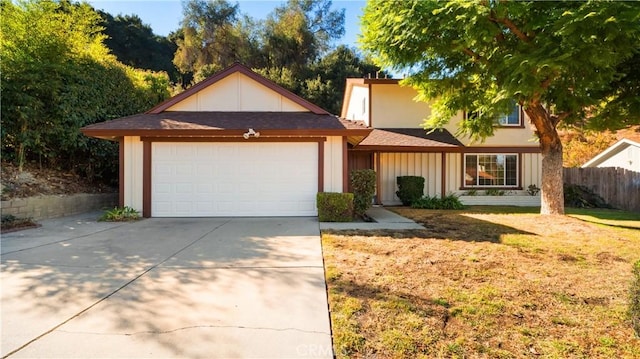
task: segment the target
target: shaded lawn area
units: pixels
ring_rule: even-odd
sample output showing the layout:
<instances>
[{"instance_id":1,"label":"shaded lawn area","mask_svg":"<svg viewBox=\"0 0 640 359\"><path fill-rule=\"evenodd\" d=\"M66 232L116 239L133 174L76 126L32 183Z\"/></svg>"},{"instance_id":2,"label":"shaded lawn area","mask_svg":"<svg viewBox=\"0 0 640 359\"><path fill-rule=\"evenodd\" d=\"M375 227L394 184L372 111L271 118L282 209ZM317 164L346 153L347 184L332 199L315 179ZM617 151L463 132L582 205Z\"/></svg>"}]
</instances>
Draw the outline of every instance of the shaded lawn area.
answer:
<instances>
[{"instance_id":1,"label":"shaded lawn area","mask_svg":"<svg viewBox=\"0 0 640 359\"><path fill-rule=\"evenodd\" d=\"M462 211L444 211L397 208L393 210L424 225L426 230L396 231L323 231L323 243L335 352L339 358L394 357L402 358L463 357L509 358L530 357L560 358L573 357L640 357L640 339L635 338L626 313L633 261L640 259L640 230L596 224L567 216L539 216L536 209L518 209L519 213L510 213L514 208L488 207L473 208ZM608 214L604 212L593 218L617 221L634 221L634 214Z\"/></svg>"}]
</instances>

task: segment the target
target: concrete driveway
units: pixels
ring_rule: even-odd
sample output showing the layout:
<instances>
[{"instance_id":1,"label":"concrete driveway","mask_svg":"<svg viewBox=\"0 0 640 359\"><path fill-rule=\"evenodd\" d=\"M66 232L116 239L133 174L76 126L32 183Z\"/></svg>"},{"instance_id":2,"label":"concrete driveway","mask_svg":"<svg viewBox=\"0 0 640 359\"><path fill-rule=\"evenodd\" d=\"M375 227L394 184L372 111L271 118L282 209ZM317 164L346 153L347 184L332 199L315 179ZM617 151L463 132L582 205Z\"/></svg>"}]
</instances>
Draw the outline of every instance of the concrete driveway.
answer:
<instances>
[{"instance_id":1,"label":"concrete driveway","mask_svg":"<svg viewBox=\"0 0 640 359\"><path fill-rule=\"evenodd\" d=\"M43 227L4 235L1 241L1 312L2 316L1 357L142 358L273 358L332 357L331 337L318 222L316 218L256 218L148 219L133 223L95 223L96 214L44 221Z\"/></svg>"}]
</instances>

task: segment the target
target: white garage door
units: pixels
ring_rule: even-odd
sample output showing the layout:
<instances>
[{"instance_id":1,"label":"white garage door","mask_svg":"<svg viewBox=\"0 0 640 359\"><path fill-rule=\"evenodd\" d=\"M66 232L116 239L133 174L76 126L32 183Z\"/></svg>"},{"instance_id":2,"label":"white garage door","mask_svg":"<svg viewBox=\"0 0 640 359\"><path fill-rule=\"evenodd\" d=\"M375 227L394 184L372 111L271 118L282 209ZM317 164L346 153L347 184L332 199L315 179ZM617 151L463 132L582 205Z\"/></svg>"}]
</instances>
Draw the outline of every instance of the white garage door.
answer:
<instances>
[{"instance_id":1,"label":"white garage door","mask_svg":"<svg viewBox=\"0 0 640 359\"><path fill-rule=\"evenodd\" d=\"M315 202L318 185L318 143L152 143L152 217L256 216L315 216L317 212Z\"/></svg>"}]
</instances>

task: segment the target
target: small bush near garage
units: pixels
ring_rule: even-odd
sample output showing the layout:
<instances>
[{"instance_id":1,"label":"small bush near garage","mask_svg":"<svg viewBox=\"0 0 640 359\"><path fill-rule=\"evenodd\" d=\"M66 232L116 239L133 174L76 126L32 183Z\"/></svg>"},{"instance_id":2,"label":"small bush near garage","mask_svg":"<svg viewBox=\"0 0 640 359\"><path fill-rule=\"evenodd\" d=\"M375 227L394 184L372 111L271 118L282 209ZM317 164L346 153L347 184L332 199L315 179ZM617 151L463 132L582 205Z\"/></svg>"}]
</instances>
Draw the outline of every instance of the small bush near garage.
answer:
<instances>
[{"instance_id":1,"label":"small bush near garage","mask_svg":"<svg viewBox=\"0 0 640 359\"><path fill-rule=\"evenodd\" d=\"M12 215L6 214L8 215L2 215L1 218L0 232L5 233L23 229L34 228L40 226L35 222L34 222L32 218L19 218Z\"/></svg>"},{"instance_id":2,"label":"small bush near garage","mask_svg":"<svg viewBox=\"0 0 640 359\"><path fill-rule=\"evenodd\" d=\"M376 174L374 170L368 169L364 169L362 170L357 170L351 171L350 176L351 186L353 191L354 201L354 210L357 215L362 215L372 206L372 199L375 193L376 179Z\"/></svg>"},{"instance_id":3,"label":"small bush near garage","mask_svg":"<svg viewBox=\"0 0 640 359\"><path fill-rule=\"evenodd\" d=\"M138 211L130 207L127 206L123 207L116 207L110 210L105 211L105 212L99 219L99 221L117 222L128 221L134 221L140 219L140 215Z\"/></svg>"},{"instance_id":4,"label":"small bush near garage","mask_svg":"<svg viewBox=\"0 0 640 359\"><path fill-rule=\"evenodd\" d=\"M457 196L453 194L450 194L442 198L426 196L413 202L411 206L412 208L421 209L445 209L456 210L463 209L464 205L462 204Z\"/></svg>"},{"instance_id":5,"label":"small bush near garage","mask_svg":"<svg viewBox=\"0 0 640 359\"><path fill-rule=\"evenodd\" d=\"M629 314L636 337L640 338L640 260L635 262L633 269L633 273L634 277L632 281L630 292Z\"/></svg>"},{"instance_id":6,"label":"small bush near garage","mask_svg":"<svg viewBox=\"0 0 640 359\"><path fill-rule=\"evenodd\" d=\"M321 192L317 194L317 203L319 222L350 222L353 220L354 206L354 193L333 193Z\"/></svg>"},{"instance_id":7,"label":"small bush near garage","mask_svg":"<svg viewBox=\"0 0 640 359\"><path fill-rule=\"evenodd\" d=\"M396 194L401 201L403 205L408 206L412 205L413 202L423 197L424 193L424 188L425 178L418 176L398 176L397 179L398 190Z\"/></svg>"}]
</instances>

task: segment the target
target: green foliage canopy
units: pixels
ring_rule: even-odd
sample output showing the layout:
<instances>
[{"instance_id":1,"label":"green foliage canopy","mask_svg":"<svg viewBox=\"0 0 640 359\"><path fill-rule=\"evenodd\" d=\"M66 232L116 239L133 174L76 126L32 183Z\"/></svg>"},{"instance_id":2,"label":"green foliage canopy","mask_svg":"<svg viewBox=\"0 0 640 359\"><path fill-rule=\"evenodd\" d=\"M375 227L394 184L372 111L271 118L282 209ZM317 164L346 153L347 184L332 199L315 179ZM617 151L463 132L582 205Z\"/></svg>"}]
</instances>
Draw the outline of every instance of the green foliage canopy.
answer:
<instances>
[{"instance_id":1,"label":"green foliage canopy","mask_svg":"<svg viewBox=\"0 0 640 359\"><path fill-rule=\"evenodd\" d=\"M630 61L637 63L640 49L640 3L610 2L472 1L371 1L366 8L363 20L363 47L374 54L378 64L402 71L408 70L411 74L406 83L417 88L423 99L435 99L433 116L425 124L430 127L441 127L459 110L480 111L481 115L462 123L462 130L478 139L492 135L494 127L492 121L495 116L507 113L513 99L527 108L542 104L555 125L561 120L567 123L584 122L586 118L595 118L611 104L626 94L631 103L638 107L638 95L633 99L618 86L633 77L637 86L638 71ZM625 116L610 117L605 121L591 121L592 125L618 127L637 122L640 114L627 112Z\"/></svg>"},{"instance_id":2,"label":"green foliage canopy","mask_svg":"<svg viewBox=\"0 0 640 359\"><path fill-rule=\"evenodd\" d=\"M110 14L97 10L103 20L102 24L104 28L103 33L106 37L104 43L116 57L118 61L124 64L135 68L156 71L163 71L170 75L173 79L177 79L177 70L173 63L173 57L177 47L175 44L166 37L155 35L149 25L143 23L138 15L118 15L114 17Z\"/></svg>"},{"instance_id":3,"label":"green foliage canopy","mask_svg":"<svg viewBox=\"0 0 640 359\"><path fill-rule=\"evenodd\" d=\"M404 82L417 89L421 100L432 100L432 113L423 126L430 128L442 127L460 111L476 111L479 116L469 116L460 123L460 131L479 141L493 134L495 117L508 112L513 100L521 105L535 127L542 154L542 213L557 214L565 212L562 206L562 146L557 130L558 125L579 124L586 127L617 128L640 122L640 102L637 64L640 51L640 2L572 1L545 2L541 1L469 1L465 0L437 1L386 1L374 0L367 3L363 18L362 48L372 53L378 65L411 74Z\"/></svg>"},{"instance_id":4,"label":"green foliage canopy","mask_svg":"<svg viewBox=\"0 0 640 359\"><path fill-rule=\"evenodd\" d=\"M21 169L26 160L38 160L41 164L75 170L95 179L116 179L117 147L112 143L91 139L81 135L79 128L86 125L143 111L169 96L167 75L132 69L116 61L103 44L104 36L101 32L99 15L88 5L48 1L25 1L13 2L6 0L1 2L2 15L0 49L4 57L0 63L2 99L2 158L15 160Z\"/></svg>"}]
</instances>

